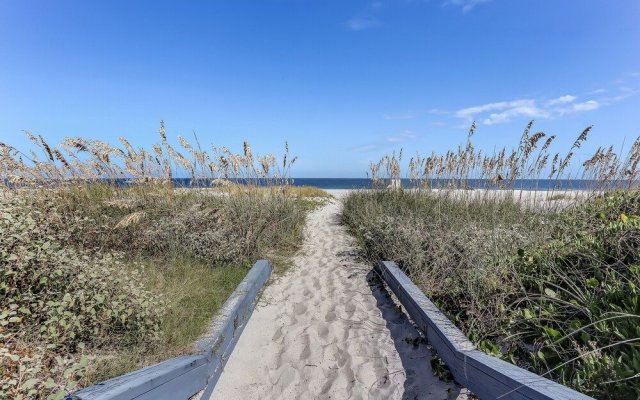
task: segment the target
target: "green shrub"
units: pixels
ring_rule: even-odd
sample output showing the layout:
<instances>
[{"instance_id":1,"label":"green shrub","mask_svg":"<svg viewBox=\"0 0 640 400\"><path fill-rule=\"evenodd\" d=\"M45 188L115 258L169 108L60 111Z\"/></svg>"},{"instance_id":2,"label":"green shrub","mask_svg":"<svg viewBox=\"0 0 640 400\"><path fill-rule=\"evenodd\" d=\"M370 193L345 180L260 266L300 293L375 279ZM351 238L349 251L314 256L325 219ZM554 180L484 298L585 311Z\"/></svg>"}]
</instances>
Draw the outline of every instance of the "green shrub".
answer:
<instances>
[{"instance_id":1,"label":"green shrub","mask_svg":"<svg viewBox=\"0 0 640 400\"><path fill-rule=\"evenodd\" d=\"M14 196L0 203L0 340L3 354L12 362L3 365L1 390L16 397L27 394L37 385L51 386L51 390L60 386L73 387L73 376L81 372L86 363L76 365L73 360L87 348L105 348L153 341L157 339L163 310L163 301L141 287L140 271L127 269L119 254L106 252L90 253L65 244L68 234L59 230L56 222L60 217L53 204L45 212L29 206L25 201ZM20 365L25 365L39 381L28 385L12 377ZM38 349L31 347L21 353L20 349L29 343L38 343Z\"/></svg>"},{"instance_id":2,"label":"green shrub","mask_svg":"<svg viewBox=\"0 0 640 400\"><path fill-rule=\"evenodd\" d=\"M533 345L535 350L517 354L540 371L552 370L550 376L579 389L602 397L619 398L634 398L640 396L640 315L640 192L618 192L604 195L562 212L554 231L553 239L546 245L521 249L514 261L527 297L520 298L509 311L510 323L507 330L521 333L520 340Z\"/></svg>"},{"instance_id":3,"label":"green shrub","mask_svg":"<svg viewBox=\"0 0 640 400\"><path fill-rule=\"evenodd\" d=\"M383 259L396 261L437 304L482 350L559 381L591 395L603 398L635 398L640 396L640 219L640 191L610 192L561 210L551 211L522 207L509 197L499 198L471 192L456 197L455 192L370 191L351 194L345 201L344 219L361 244L365 255L373 261Z\"/></svg>"},{"instance_id":4,"label":"green shrub","mask_svg":"<svg viewBox=\"0 0 640 400\"><path fill-rule=\"evenodd\" d=\"M42 398L60 400L70 391L75 389L84 376L88 361L87 357L80 357L73 355L59 354L42 346L36 346L32 343L19 341L7 334L0 332L0 399L27 399Z\"/></svg>"}]
</instances>

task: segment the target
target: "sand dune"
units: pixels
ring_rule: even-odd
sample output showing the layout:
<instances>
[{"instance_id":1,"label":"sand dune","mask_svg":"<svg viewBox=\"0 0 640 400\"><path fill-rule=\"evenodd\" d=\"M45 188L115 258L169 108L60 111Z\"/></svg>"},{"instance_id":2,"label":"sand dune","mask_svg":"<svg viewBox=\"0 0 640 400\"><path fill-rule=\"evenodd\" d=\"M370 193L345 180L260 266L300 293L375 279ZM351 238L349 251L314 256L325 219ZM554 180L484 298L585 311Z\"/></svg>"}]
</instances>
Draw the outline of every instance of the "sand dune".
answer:
<instances>
[{"instance_id":1,"label":"sand dune","mask_svg":"<svg viewBox=\"0 0 640 400\"><path fill-rule=\"evenodd\" d=\"M431 354L427 344L415 339L419 334L383 287L375 284L370 266L357 262L352 239L339 223L340 201L332 200L309 215L303 247L294 258L294 266L266 288L227 365L211 398L219 400L274 399L441 399L456 398L460 390L456 385L444 383L434 376L430 366Z\"/></svg>"}]
</instances>

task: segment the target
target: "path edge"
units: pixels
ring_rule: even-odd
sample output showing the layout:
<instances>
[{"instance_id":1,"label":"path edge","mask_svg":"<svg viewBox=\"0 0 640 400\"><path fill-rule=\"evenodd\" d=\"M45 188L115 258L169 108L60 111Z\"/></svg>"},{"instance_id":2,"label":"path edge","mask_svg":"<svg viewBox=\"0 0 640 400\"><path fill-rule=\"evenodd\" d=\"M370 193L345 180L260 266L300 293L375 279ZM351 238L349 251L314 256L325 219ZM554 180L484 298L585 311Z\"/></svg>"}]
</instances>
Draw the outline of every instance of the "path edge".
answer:
<instances>
[{"instance_id":1,"label":"path edge","mask_svg":"<svg viewBox=\"0 0 640 400\"><path fill-rule=\"evenodd\" d=\"M523 369L480 351L433 303L408 277L393 261L382 261L375 265L375 269L391 289L414 322L424 333L431 346L448 367L458 383L483 399L526 400L594 400L589 397L563 385Z\"/></svg>"},{"instance_id":2,"label":"path edge","mask_svg":"<svg viewBox=\"0 0 640 400\"><path fill-rule=\"evenodd\" d=\"M273 267L269 260L259 260L254 264L245 277L225 302L210 324L204 336L195 344L193 354L179 356L151 366L143 368L80 390L67 396L65 400L169 400L186 399L202 391L201 398L207 398L213 391L236 344L254 309L260 293L271 275Z\"/></svg>"}]
</instances>

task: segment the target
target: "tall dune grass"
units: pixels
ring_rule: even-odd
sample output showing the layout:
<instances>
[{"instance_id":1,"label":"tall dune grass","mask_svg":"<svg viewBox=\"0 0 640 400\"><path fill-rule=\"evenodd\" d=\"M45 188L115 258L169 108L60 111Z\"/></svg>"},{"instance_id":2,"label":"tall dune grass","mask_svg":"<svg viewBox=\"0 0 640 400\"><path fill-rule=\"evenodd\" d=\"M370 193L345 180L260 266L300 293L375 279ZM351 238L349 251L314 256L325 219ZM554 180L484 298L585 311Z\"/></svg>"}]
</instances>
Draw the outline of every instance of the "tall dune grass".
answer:
<instances>
[{"instance_id":1,"label":"tall dune grass","mask_svg":"<svg viewBox=\"0 0 640 400\"><path fill-rule=\"evenodd\" d=\"M247 141L239 154L213 145L207 152L195 136L193 144L179 136L180 148L172 146L161 123L158 143L148 148L134 148L126 138L119 138L120 146L83 138L68 138L55 147L39 136L26 132L35 149L24 152L6 143L0 144L0 225L2 229L0 255L0 398L60 398L77 387L95 382L190 350L190 344L202 334L212 316L257 258L288 255L299 243L310 196L317 196L319 191L293 189L288 185L290 168L295 162L286 145L283 157L255 155ZM193 189L174 188L175 177L187 177Z\"/></svg>"},{"instance_id":2,"label":"tall dune grass","mask_svg":"<svg viewBox=\"0 0 640 400\"><path fill-rule=\"evenodd\" d=\"M599 148L578 167L573 162L576 153L587 140L592 127L584 129L566 153L552 152L556 138L555 134L550 136L543 132L532 132L534 122L530 122L524 131L517 146L513 148L504 147L489 153L476 149L473 143L473 137L476 131L475 122L471 127L465 144L443 154L433 153L427 156L416 155L410 158L407 165L408 169L406 176L416 188L429 189L468 189L473 187L471 180L482 180L488 188L514 190L517 180L532 180L551 179L559 186L562 180L581 179L592 183L590 190L596 191L617 188L637 188L640 175L640 136L634 141L625 155L619 155L615 153L612 146ZM394 153L386 156L377 162L370 163L369 176L375 188L383 186L388 182L402 178L401 165L403 161L403 150L398 154Z\"/></svg>"},{"instance_id":3,"label":"tall dune grass","mask_svg":"<svg viewBox=\"0 0 640 400\"><path fill-rule=\"evenodd\" d=\"M60 145L54 146L46 142L42 136L24 132L36 149L24 152L6 143L0 143L0 178L4 184L14 187L54 187L94 181L114 183L124 179L134 182L146 182L151 181L171 185L173 178L187 176L194 187L202 183L225 184L230 180L249 183L259 178L269 186L287 183L290 170L297 158L289 155L288 144L280 161L274 154L254 155L249 143L244 141L242 153L235 153L225 146L211 146L208 150L202 147L195 133L193 144L183 136L177 136L181 148L177 148L169 143L163 121L159 131L159 143L153 144L149 149L133 147L125 137L119 137L120 147L101 141L79 137L65 138Z\"/></svg>"},{"instance_id":4,"label":"tall dune grass","mask_svg":"<svg viewBox=\"0 0 640 400\"><path fill-rule=\"evenodd\" d=\"M638 165L640 158L640 139L635 141L625 156L616 155L611 148L599 149L581 165L571 164L576 150L584 144L591 129L585 129L565 155L551 152L554 138L532 132L529 124L517 147L485 155L475 149L472 141L474 126L465 145L441 155L417 156L409 160L407 177L414 183L414 190L385 189L352 193L345 201L344 219L361 244L365 256L372 260L395 260L466 334L485 351L599 398L635 398L640 396L640 195L638 189ZM384 189L391 180L402 178L402 154L387 156L370 167L374 186ZM547 192L519 191L515 182L520 179L552 179L555 183ZM556 188L562 180L576 178L590 179L593 189L587 193ZM485 188L470 190L471 179L485 179Z\"/></svg>"}]
</instances>

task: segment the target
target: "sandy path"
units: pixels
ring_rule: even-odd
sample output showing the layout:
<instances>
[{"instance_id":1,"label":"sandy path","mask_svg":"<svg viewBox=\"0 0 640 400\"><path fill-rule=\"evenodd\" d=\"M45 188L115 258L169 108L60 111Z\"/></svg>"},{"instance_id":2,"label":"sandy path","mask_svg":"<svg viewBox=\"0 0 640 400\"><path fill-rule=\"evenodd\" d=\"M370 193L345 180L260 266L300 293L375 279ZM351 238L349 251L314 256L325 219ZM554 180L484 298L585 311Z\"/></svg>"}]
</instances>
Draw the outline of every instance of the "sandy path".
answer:
<instances>
[{"instance_id":1,"label":"sandy path","mask_svg":"<svg viewBox=\"0 0 640 400\"><path fill-rule=\"evenodd\" d=\"M437 399L456 398L459 389L434 377L430 367L431 354L426 344L411 344L406 341L420 335L382 287L368 284L372 277L371 267L357 262L355 258L352 239L339 223L340 201L333 200L309 215L302 248L294 258L294 266L283 276L279 277L266 288L235 349L230 358L211 398L220 400L279 399Z\"/></svg>"}]
</instances>

